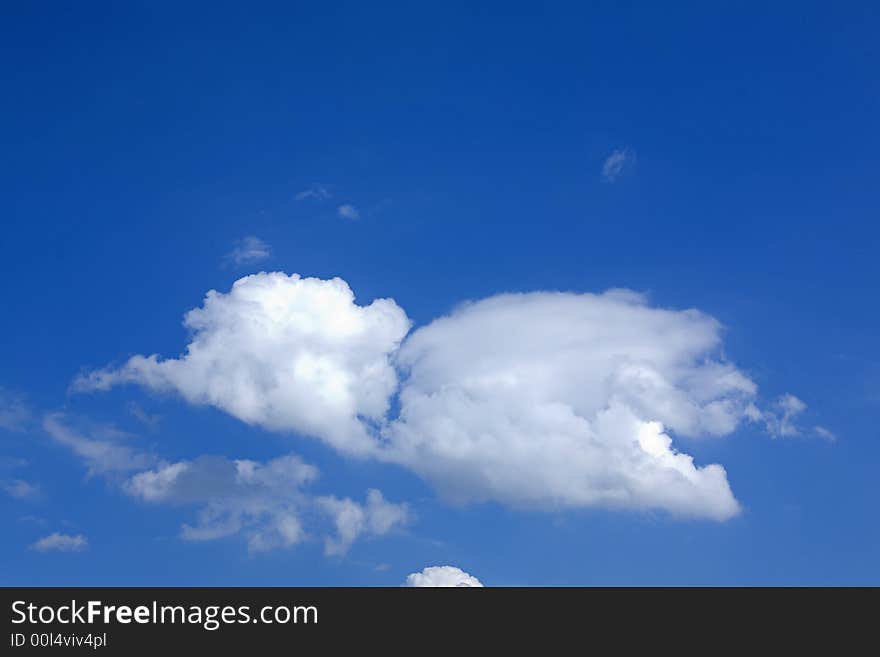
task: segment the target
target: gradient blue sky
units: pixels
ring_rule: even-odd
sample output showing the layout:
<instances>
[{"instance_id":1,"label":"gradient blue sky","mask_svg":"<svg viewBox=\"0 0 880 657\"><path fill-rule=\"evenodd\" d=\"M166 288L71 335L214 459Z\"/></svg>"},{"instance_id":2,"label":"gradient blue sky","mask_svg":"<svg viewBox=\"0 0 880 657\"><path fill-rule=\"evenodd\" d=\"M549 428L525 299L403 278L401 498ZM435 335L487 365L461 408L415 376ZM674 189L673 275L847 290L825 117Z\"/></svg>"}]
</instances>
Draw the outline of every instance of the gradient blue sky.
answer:
<instances>
[{"instance_id":1,"label":"gradient blue sky","mask_svg":"<svg viewBox=\"0 0 880 657\"><path fill-rule=\"evenodd\" d=\"M880 351L878 347L880 88L880 11L869 3L426 3L93 3L7 3L0 21L4 99L0 109L0 264L0 380L6 405L27 409L27 416L0 426L0 481L32 484L34 494L0 494L0 582L9 585L395 585L427 565L453 563L490 584L879 584ZM180 318L211 289L226 291L236 278L261 269L347 280L361 303L392 296L419 327L466 300L509 291L558 290L583 292L625 287L645 292L656 306L700 309L724 323L724 353L757 383L764 401L791 392L807 403L801 435L773 438L752 423L721 439L675 441L700 463L723 463L744 513L723 523L608 510L522 511L494 503L457 507L444 503L417 475L396 466L345 458L316 441L247 426L222 412L130 386L83 396L67 391L77 373L143 352L177 356L187 343ZM238 538L193 544L177 535L193 509L139 504L102 477L88 477L83 463L40 428L44 413L59 412L135 434L125 439L175 460L210 453L267 460L293 449L321 469L321 491L360 498L369 486L410 505L417 519L404 530L356 543L345 557L324 557L320 541L252 555ZM52 532L88 536L88 549L65 553L28 547ZM270 258L237 264L227 256L246 236L257 236L271 248ZM617 151L627 159L619 175L602 176L606 160ZM333 198L295 199L320 182ZM132 402L158 419L152 427L131 415ZM807 430L817 424L835 432L835 443ZM356 208L359 219L339 216L342 204Z\"/></svg>"}]
</instances>

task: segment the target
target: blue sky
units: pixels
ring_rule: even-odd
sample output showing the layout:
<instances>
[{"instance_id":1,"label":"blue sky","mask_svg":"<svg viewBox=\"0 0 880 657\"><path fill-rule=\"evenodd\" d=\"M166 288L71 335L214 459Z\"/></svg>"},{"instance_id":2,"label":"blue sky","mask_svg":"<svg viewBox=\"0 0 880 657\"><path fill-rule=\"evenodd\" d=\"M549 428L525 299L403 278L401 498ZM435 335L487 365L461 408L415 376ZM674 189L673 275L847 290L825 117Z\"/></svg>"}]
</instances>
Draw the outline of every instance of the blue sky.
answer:
<instances>
[{"instance_id":1,"label":"blue sky","mask_svg":"<svg viewBox=\"0 0 880 657\"><path fill-rule=\"evenodd\" d=\"M674 3L481 4L448 2L430 6L341 4L248 6L153 3L21 6L3 9L2 211L0 362L1 583L29 585L395 585L426 566L452 564L494 585L765 584L880 584L878 498L880 368L877 333L879 92L876 37L880 14L866 3ZM343 279L355 294L354 322L374 299L388 298L413 327L393 345L334 343L333 359L378 358L393 387L356 377L352 417L318 405L320 428L306 430L288 399L244 422L231 401L203 401L219 385L241 390L242 362L259 382L287 352L254 361L265 340L220 345L203 381L125 370L134 354L179 358L194 335L181 321L213 289L222 294L214 322L224 329L233 281L260 271ZM622 356L650 347L660 354L643 362L688 400L708 390L731 405L735 428L711 432L706 407L688 421L635 385L617 390L641 422L661 421L675 448L703 466L722 464L737 510L701 489L679 494L606 465L608 438L579 404L604 408L614 400L589 393L591 371L619 382L623 370L592 370L593 342L556 361L559 335L580 337L592 330L635 334ZM553 473L553 447L539 469L505 472L504 447L460 463L446 453L439 425L458 422L474 449L496 410L505 420L500 442L520 419L534 445L545 439L533 397L573 409L598 432L593 470ZM236 459L265 465L290 453L319 474L293 500L278 501L294 484L245 488L220 474ZM236 503L264 503L264 494L292 513L303 532L269 549L254 549L255 527ZM431 411L403 422L407 396L456 389L481 401L475 417ZM540 374L503 398L470 387L468 351L502 371ZM206 475L149 501L131 486L138 473L157 475L177 462ZM186 535L202 512L218 505L246 526L211 540ZM729 365L756 388L752 393L699 383L710 361ZM356 539L334 554L339 505L347 500L364 516ZM336 429L348 421L369 440L388 439L393 451L355 455ZM566 292L562 297L502 297L473 322L459 304L506 292ZM606 477L630 496L622 506L589 498ZM74 384L97 371L115 379L104 390ZM669 343L652 341L660 315L671 323ZM404 368L407 354L434 360L434 369ZM719 322L715 329L681 312L692 307ZM706 331L717 345L683 356ZM638 291L641 298L600 296L611 287ZM432 332L414 333L450 312L454 319ZM363 418L374 393L389 407ZM374 518L365 495L382 490ZM418 454L404 449L409 439L426 441Z\"/></svg>"}]
</instances>

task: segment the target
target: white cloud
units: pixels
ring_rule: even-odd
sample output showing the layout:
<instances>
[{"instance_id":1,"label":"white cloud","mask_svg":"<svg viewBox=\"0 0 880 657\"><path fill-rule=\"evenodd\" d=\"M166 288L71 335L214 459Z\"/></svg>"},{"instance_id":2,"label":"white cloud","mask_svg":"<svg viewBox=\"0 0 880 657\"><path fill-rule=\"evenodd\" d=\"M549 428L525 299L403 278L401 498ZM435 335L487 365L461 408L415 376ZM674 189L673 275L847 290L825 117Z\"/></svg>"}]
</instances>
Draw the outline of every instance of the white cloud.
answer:
<instances>
[{"instance_id":1,"label":"white cloud","mask_svg":"<svg viewBox=\"0 0 880 657\"><path fill-rule=\"evenodd\" d=\"M340 279L324 280L274 273L262 273L239 279L228 294L209 291L203 306L186 314L185 324L194 334L182 358L161 360L158 356L134 356L120 369L94 372L74 382L76 390L105 389L120 383L134 382L156 390L176 390L190 402L216 406L245 422L276 430L290 430L321 438L341 450L352 453L365 453L373 442L361 418L377 421L384 417L398 380L389 358L410 326L405 313L391 300L379 299L366 306L358 306L348 285Z\"/></svg>"},{"instance_id":2,"label":"white cloud","mask_svg":"<svg viewBox=\"0 0 880 657\"><path fill-rule=\"evenodd\" d=\"M287 455L262 463L249 460L231 460L223 457L203 456L194 460L163 464L155 469L134 474L124 487L129 494L146 502L180 505L196 505L200 507L197 524L182 526L181 535L184 539L196 541L213 540L239 534L246 538L249 550L260 551L296 545L305 538L299 515L305 498L301 487L317 479L318 471L295 455Z\"/></svg>"},{"instance_id":3,"label":"white cloud","mask_svg":"<svg viewBox=\"0 0 880 657\"><path fill-rule=\"evenodd\" d=\"M605 160L603 164L601 173L603 181L607 183L614 183L625 170L634 164L636 157L634 152L626 148L621 149L614 149L610 155Z\"/></svg>"},{"instance_id":4,"label":"white cloud","mask_svg":"<svg viewBox=\"0 0 880 657\"><path fill-rule=\"evenodd\" d=\"M774 437L793 437L801 435L801 431L794 422L795 418L804 412L807 406L803 401L791 394L784 394L774 401L769 408L761 410L752 405L746 409L746 414L749 420L763 423L768 433Z\"/></svg>"},{"instance_id":5,"label":"white cloud","mask_svg":"<svg viewBox=\"0 0 880 657\"><path fill-rule=\"evenodd\" d=\"M364 505L351 500L310 494L304 489L318 479L318 470L293 453L263 462L206 455L190 460L169 462L119 442L131 437L109 426L93 425L84 430L73 430L64 415L56 413L45 416L44 428L57 443L68 448L87 464L89 475L101 475L128 495L145 503L197 507L197 521L181 526L181 536L184 540L203 541L239 536L244 537L251 552L293 547L309 537L308 527L324 539L328 554L344 555L357 538L379 536L407 522L410 516L406 505L387 502L378 490L369 490ZM25 482L16 481L2 487L11 494L31 494Z\"/></svg>"},{"instance_id":6,"label":"white cloud","mask_svg":"<svg viewBox=\"0 0 880 657\"><path fill-rule=\"evenodd\" d=\"M368 491L366 505L361 505L348 498L342 499L330 496L318 498L316 501L319 507L332 517L337 531L337 536L325 538L325 553L329 555L345 554L353 542L361 536L380 536L399 526L405 525L410 520L410 513L406 504L395 504L387 502L379 490L371 489Z\"/></svg>"},{"instance_id":7,"label":"white cloud","mask_svg":"<svg viewBox=\"0 0 880 657\"><path fill-rule=\"evenodd\" d=\"M0 481L0 488L9 495L17 499L31 499L39 495L39 486L20 479L5 481Z\"/></svg>"},{"instance_id":8,"label":"white cloud","mask_svg":"<svg viewBox=\"0 0 880 657\"><path fill-rule=\"evenodd\" d=\"M37 540L31 547L36 550L41 552L56 551L72 552L81 551L87 548L88 544L87 538L83 534L75 535L69 535L56 532Z\"/></svg>"},{"instance_id":9,"label":"white cloud","mask_svg":"<svg viewBox=\"0 0 880 657\"><path fill-rule=\"evenodd\" d=\"M403 586L408 587L483 587L482 583L475 577L454 566L433 566L424 568L421 572L408 575Z\"/></svg>"},{"instance_id":10,"label":"white cloud","mask_svg":"<svg viewBox=\"0 0 880 657\"><path fill-rule=\"evenodd\" d=\"M332 198L332 195L327 186L315 183L309 188L300 192L295 195L295 199L298 201L303 201L308 199L325 200Z\"/></svg>"},{"instance_id":11,"label":"white cloud","mask_svg":"<svg viewBox=\"0 0 880 657\"><path fill-rule=\"evenodd\" d=\"M22 395L0 387L0 429L4 429L8 431L21 431L30 418L31 414L30 410Z\"/></svg>"},{"instance_id":12,"label":"white cloud","mask_svg":"<svg viewBox=\"0 0 880 657\"><path fill-rule=\"evenodd\" d=\"M830 430L817 424L814 428L814 432L820 437L831 442L836 442L838 438L836 434Z\"/></svg>"},{"instance_id":13,"label":"white cloud","mask_svg":"<svg viewBox=\"0 0 880 657\"><path fill-rule=\"evenodd\" d=\"M398 359L409 375L400 393L401 415L386 429L390 458L408 466L433 483L445 497L458 502L497 500L516 506L663 509L674 513L722 520L736 514L739 508L721 465L696 466L691 457L673 448L670 432L683 436L724 435L734 431L755 391L754 383L718 355L720 325L715 319L693 310L679 312L650 307L643 297L630 292L612 291L600 295L548 293L502 295L467 305L415 332L403 345Z\"/></svg>"},{"instance_id":14,"label":"white cloud","mask_svg":"<svg viewBox=\"0 0 880 657\"><path fill-rule=\"evenodd\" d=\"M321 527L316 515L329 515L335 535L324 537L326 554L344 555L355 541L362 536L378 536L405 522L408 516L406 506L388 503L377 489L368 491L367 504L361 505L347 498L341 500L332 496L312 497L302 490L318 478L318 470L292 454L262 463L250 460L231 460L223 457L203 456L195 460L163 464L155 469L135 474L123 487L129 495L150 503L199 506L197 523L183 525L181 535L185 540L197 541L214 540L235 535L244 536L251 552L293 547L307 538L307 522Z\"/></svg>"},{"instance_id":15,"label":"white cloud","mask_svg":"<svg viewBox=\"0 0 880 657\"><path fill-rule=\"evenodd\" d=\"M233 250L225 256L226 261L238 266L249 265L268 259L271 255L271 249L269 245L258 237L252 236L247 236L235 242Z\"/></svg>"},{"instance_id":16,"label":"white cloud","mask_svg":"<svg viewBox=\"0 0 880 657\"><path fill-rule=\"evenodd\" d=\"M339 216L346 219L352 220L356 220L360 218L360 213L357 208L350 204L343 204L338 206L337 211Z\"/></svg>"},{"instance_id":17,"label":"white cloud","mask_svg":"<svg viewBox=\"0 0 880 657\"><path fill-rule=\"evenodd\" d=\"M43 427L55 442L70 449L86 463L89 475L107 475L113 473L130 471L150 466L156 458L121 441L131 438L126 434L108 426L96 426L88 429L89 436L70 426L64 413L51 413L44 416Z\"/></svg>"},{"instance_id":18,"label":"white cloud","mask_svg":"<svg viewBox=\"0 0 880 657\"><path fill-rule=\"evenodd\" d=\"M399 348L410 324L403 310L387 298L359 307L346 282L264 273L239 279L228 294L209 292L203 306L185 316L193 337L180 359L134 356L122 368L97 371L77 379L75 389L104 389L130 381L157 390L175 390L192 403L211 404L250 424L317 437L342 452L402 464L431 482L445 498L457 502L497 501L513 506L542 508L589 507L665 511L680 515L725 520L740 510L722 465L697 465L672 439L729 435L743 419L756 419L756 384L721 356L721 324L697 310L674 311L650 306L643 296L621 289L598 294L541 293L500 295L466 305L411 334ZM785 432L797 410L794 396L786 396L762 419L773 432ZM396 392L400 414L388 415ZM345 531L358 522L345 520Z\"/></svg>"}]
</instances>

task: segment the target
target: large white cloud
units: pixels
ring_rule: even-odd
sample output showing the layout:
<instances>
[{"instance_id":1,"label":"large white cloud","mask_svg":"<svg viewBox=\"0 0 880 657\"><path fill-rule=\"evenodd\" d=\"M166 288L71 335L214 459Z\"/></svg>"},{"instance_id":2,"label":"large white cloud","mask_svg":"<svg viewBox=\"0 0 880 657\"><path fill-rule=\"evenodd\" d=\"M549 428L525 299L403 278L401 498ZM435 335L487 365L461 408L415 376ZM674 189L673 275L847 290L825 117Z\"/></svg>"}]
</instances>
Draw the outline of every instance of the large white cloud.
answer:
<instances>
[{"instance_id":1,"label":"large white cloud","mask_svg":"<svg viewBox=\"0 0 880 657\"><path fill-rule=\"evenodd\" d=\"M396 373L388 359L410 327L406 314L391 300L379 299L364 307L356 304L350 287L341 279L323 280L279 273L261 273L237 280L228 294L209 291L202 307L188 312L184 323L194 334L181 358L161 360L158 356L134 356L121 368L94 372L74 382L75 389L105 389L122 382L136 382L154 389L176 390L192 403L213 405L248 423L276 430L291 430L324 439L337 448L348 453L365 453L374 443L361 419L379 420L387 413L389 398L397 386Z\"/></svg>"},{"instance_id":2,"label":"large white cloud","mask_svg":"<svg viewBox=\"0 0 880 657\"><path fill-rule=\"evenodd\" d=\"M346 282L263 272L238 280L228 294L209 292L203 306L187 313L186 324L194 333L184 355L177 359L135 356L119 369L102 370L78 378L75 388L104 389L123 382L136 382L151 388L176 390L190 401L216 406L251 424L318 437L342 452L403 464L433 483L446 498L461 502L493 500L516 506L653 509L723 521L740 510L721 465L697 465L672 439L730 435L744 418L755 420L756 384L721 356L721 325L697 310L677 311L653 307L641 295L621 289L599 294L548 293L506 294L468 304L405 337L410 324L403 310L388 298L359 306ZM400 412L388 414L397 393Z\"/></svg>"},{"instance_id":3,"label":"large white cloud","mask_svg":"<svg viewBox=\"0 0 880 657\"><path fill-rule=\"evenodd\" d=\"M721 465L696 466L691 457L673 449L668 430L684 436L729 434L743 417L756 386L732 366L714 357L720 342L718 321L696 311L677 312L649 307L644 298L630 292L612 291L601 295L548 293L498 296L465 306L409 336L398 357L408 375L400 394L401 414L386 431L391 458L410 467L434 483L448 497L458 501L498 500L521 506L597 506L639 509L663 509L682 514L724 519L736 514L738 506Z\"/></svg>"},{"instance_id":4,"label":"large white cloud","mask_svg":"<svg viewBox=\"0 0 880 657\"><path fill-rule=\"evenodd\" d=\"M484 587L478 579L456 567L448 566L434 566L424 568L421 572L408 575L403 585L407 587Z\"/></svg>"}]
</instances>

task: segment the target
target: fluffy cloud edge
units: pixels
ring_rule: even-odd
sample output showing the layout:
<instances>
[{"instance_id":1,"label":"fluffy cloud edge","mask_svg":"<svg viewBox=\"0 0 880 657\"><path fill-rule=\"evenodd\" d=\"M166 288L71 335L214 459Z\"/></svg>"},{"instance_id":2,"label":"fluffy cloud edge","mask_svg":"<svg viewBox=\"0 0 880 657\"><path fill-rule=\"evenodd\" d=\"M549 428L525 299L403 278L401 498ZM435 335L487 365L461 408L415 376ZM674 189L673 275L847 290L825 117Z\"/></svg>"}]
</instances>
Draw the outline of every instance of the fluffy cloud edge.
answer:
<instances>
[{"instance_id":1,"label":"fluffy cloud edge","mask_svg":"<svg viewBox=\"0 0 880 657\"><path fill-rule=\"evenodd\" d=\"M437 587L455 587L459 588L480 587L484 586L479 579L455 566L446 565L442 566L430 566L417 573L412 573L408 575L402 586L410 588L426 587L430 588Z\"/></svg>"}]
</instances>

